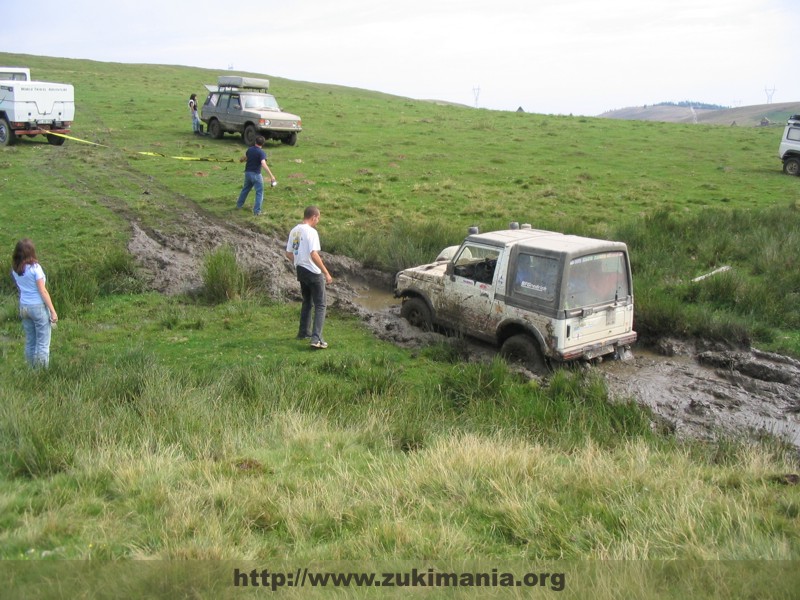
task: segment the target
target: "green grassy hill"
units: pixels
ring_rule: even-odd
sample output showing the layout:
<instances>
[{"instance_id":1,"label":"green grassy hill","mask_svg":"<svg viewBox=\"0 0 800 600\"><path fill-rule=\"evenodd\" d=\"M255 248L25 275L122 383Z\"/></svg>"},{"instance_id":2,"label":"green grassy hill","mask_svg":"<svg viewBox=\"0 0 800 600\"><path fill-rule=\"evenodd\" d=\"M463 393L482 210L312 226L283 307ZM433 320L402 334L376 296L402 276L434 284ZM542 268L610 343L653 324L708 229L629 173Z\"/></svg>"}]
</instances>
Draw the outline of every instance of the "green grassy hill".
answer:
<instances>
[{"instance_id":1,"label":"green grassy hill","mask_svg":"<svg viewBox=\"0 0 800 600\"><path fill-rule=\"evenodd\" d=\"M54 334L52 368L43 374L25 371L13 283L5 277L0 318L0 557L7 559L200 559L266 562L345 561L523 561L574 559L797 560L799 489L791 484L797 455L770 440L758 446L724 438L707 443L676 440L633 403L609 403L604 382L590 371L560 371L545 383L521 381L503 362L463 362L457 343L409 351L377 340L357 318L334 310L326 324L331 350L316 354L294 341L298 307L258 292L256 264L242 272L231 256L197 233L199 220L240 236L273 235L278 245L309 203L322 207L322 248L388 272L430 259L476 224L487 230L518 220L538 227L626 240L633 254L638 330L645 335L699 336L799 354L800 298L797 269L800 180L783 175L776 154L780 133L770 128L731 128L546 116L438 105L366 91L267 76L282 107L303 117L298 146L269 145L269 162L280 183L265 199L266 219L232 210L241 184L241 140L193 137L185 101L217 78L216 71L164 65L128 65L0 53L0 64L29 66L35 78L72 83L76 91L75 137L98 145L70 141L58 148L34 138L0 150L0 229L7 256L21 236L35 240L62 323ZM137 265L127 249L137 227L158 240L183 239L184 253L243 277L228 301L150 292L141 268L158 271L159 259ZM690 279L727 263L731 273L696 286Z\"/></svg>"}]
</instances>

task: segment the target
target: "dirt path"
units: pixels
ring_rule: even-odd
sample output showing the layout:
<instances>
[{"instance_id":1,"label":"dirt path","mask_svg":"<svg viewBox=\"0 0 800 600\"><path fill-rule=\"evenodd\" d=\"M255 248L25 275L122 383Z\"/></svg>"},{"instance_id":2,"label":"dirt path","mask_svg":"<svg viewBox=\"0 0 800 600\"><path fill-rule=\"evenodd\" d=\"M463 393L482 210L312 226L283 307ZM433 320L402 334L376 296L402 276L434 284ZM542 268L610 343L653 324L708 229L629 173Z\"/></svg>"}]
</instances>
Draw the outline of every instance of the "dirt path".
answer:
<instances>
[{"instance_id":1,"label":"dirt path","mask_svg":"<svg viewBox=\"0 0 800 600\"><path fill-rule=\"evenodd\" d=\"M760 352L702 348L665 339L655 351L636 348L634 359L603 363L600 368L607 380L612 396L619 398L632 398L651 409L658 418L678 435L709 439L719 433L757 437L766 433L780 437L800 449L800 362L784 357ZM225 221L190 210L180 221L186 225L182 233L168 235L133 222L129 249L146 272L152 288L169 295L200 289L202 260L206 253L224 244L233 247L241 265L253 274L258 286L266 295L279 300L298 300L299 290L292 268L283 255L285 241L238 223ZM397 307L365 307L361 297L376 289L386 294L393 284L390 275L361 267L355 260L322 253L335 281L329 288L329 304L360 316L379 338L407 347L416 347L443 339L439 334L422 332L401 320ZM490 356L494 352L478 343L469 346L476 356Z\"/></svg>"}]
</instances>

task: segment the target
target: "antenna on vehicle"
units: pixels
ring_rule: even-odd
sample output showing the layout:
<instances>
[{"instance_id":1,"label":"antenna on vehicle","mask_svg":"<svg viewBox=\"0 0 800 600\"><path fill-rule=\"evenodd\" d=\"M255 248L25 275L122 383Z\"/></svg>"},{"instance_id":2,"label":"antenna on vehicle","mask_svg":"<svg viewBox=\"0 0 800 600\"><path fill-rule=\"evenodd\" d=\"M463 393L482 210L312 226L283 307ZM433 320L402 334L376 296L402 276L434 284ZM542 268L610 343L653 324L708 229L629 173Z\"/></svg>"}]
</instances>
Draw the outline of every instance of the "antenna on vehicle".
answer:
<instances>
[{"instance_id":1,"label":"antenna on vehicle","mask_svg":"<svg viewBox=\"0 0 800 600\"><path fill-rule=\"evenodd\" d=\"M480 88L481 87L477 86L473 88L474 101L475 103L475 108L478 108L478 100L480 92Z\"/></svg>"},{"instance_id":2,"label":"antenna on vehicle","mask_svg":"<svg viewBox=\"0 0 800 600\"><path fill-rule=\"evenodd\" d=\"M765 87L765 92L767 96L767 104L771 104L772 102L773 96L776 90L774 84L772 89L769 89Z\"/></svg>"}]
</instances>

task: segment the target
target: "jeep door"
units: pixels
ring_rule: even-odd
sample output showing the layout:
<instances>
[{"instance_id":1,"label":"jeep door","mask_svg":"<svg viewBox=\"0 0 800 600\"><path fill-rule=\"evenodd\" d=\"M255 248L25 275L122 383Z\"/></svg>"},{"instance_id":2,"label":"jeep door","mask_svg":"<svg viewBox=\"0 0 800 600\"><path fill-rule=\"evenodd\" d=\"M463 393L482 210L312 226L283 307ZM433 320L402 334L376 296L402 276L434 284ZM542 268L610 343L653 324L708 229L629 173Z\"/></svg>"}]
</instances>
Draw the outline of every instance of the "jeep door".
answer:
<instances>
[{"instance_id":1,"label":"jeep door","mask_svg":"<svg viewBox=\"0 0 800 600\"><path fill-rule=\"evenodd\" d=\"M493 339L499 319L493 316L493 307L498 280L502 277L497 266L501 261L502 248L472 243L466 243L461 248L448 268L444 281L444 287L439 306L434 307L440 320L460 331L478 337Z\"/></svg>"}]
</instances>

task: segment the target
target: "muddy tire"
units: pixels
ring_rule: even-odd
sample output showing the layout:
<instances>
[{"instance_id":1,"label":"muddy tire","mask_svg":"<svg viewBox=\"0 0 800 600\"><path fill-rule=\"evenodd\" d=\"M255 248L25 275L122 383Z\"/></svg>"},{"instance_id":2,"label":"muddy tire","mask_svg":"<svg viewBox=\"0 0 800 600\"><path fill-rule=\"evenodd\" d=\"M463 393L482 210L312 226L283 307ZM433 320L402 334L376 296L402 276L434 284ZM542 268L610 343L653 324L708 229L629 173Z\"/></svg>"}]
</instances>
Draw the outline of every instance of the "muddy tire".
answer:
<instances>
[{"instance_id":1,"label":"muddy tire","mask_svg":"<svg viewBox=\"0 0 800 600\"><path fill-rule=\"evenodd\" d=\"M16 141L16 136L14 132L11 128L9 122L4 118L0 118L0 147L5 146L9 146L13 145Z\"/></svg>"},{"instance_id":2,"label":"muddy tire","mask_svg":"<svg viewBox=\"0 0 800 600\"><path fill-rule=\"evenodd\" d=\"M543 375L548 372L548 368L538 344L534 338L527 334L518 334L508 338L503 344L500 352L501 356L509 362L517 363L524 366L532 372L538 375Z\"/></svg>"},{"instance_id":3,"label":"muddy tire","mask_svg":"<svg viewBox=\"0 0 800 600\"><path fill-rule=\"evenodd\" d=\"M416 298L410 298L403 302L400 313L402 318L406 319L410 324L426 331L431 330L433 325L431 310L423 299L414 297Z\"/></svg>"},{"instance_id":4,"label":"muddy tire","mask_svg":"<svg viewBox=\"0 0 800 600\"><path fill-rule=\"evenodd\" d=\"M50 145L59 146L63 145L66 139L63 137L50 134L46 134L47 141Z\"/></svg>"},{"instance_id":5,"label":"muddy tire","mask_svg":"<svg viewBox=\"0 0 800 600\"><path fill-rule=\"evenodd\" d=\"M800 176L800 157L792 157L785 160L783 164L783 170L785 174L790 175L796 176Z\"/></svg>"},{"instance_id":6,"label":"muddy tire","mask_svg":"<svg viewBox=\"0 0 800 600\"><path fill-rule=\"evenodd\" d=\"M222 139L224 135L224 131L220 123L217 119L213 119L208 125L208 130L211 136L215 139Z\"/></svg>"},{"instance_id":7,"label":"muddy tire","mask_svg":"<svg viewBox=\"0 0 800 600\"><path fill-rule=\"evenodd\" d=\"M243 142L249 147L254 145L256 138L258 134L256 127L252 124L247 124L244 129L242 135Z\"/></svg>"}]
</instances>

